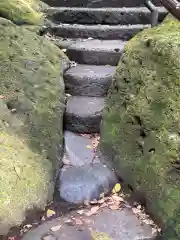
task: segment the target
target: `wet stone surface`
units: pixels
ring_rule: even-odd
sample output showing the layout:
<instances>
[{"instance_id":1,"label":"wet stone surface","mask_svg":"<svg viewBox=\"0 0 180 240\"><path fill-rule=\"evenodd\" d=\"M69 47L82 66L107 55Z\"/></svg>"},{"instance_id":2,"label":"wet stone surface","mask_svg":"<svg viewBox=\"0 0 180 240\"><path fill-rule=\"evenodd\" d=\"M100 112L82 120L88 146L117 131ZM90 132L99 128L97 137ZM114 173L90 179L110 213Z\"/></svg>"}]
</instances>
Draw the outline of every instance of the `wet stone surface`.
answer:
<instances>
[{"instance_id":1,"label":"wet stone surface","mask_svg":"<svg viewBox=\"0 0 180 240\"><path fill-rule=\"evenodd\" d=\"M76 204L80 204L84 203L85 200L88 200L99 199L101 193L108 193L113 187L117 181L117 179L115 173L111 170L101 163L93 163L95 164L80 166L82 167L64 166L62 169L60 173L59 180L59 184L60 198L68 202Z\"/></svg>"},{"instance_id":2,"label":"wet stone surface","mask_svg":"<svg viewBox=\"0 0 180 240\"><path fill-rule=\"evenodd\" d=\"M65 144L65 155L63 159L64 164L74 166L81 166L87 164L91 164L93 160L94 156L94 152L92 146L91 139L87 138L87 137L76 134L72 132L67 131L66 130L64 134Z\"/></svg>"}]
</instances>

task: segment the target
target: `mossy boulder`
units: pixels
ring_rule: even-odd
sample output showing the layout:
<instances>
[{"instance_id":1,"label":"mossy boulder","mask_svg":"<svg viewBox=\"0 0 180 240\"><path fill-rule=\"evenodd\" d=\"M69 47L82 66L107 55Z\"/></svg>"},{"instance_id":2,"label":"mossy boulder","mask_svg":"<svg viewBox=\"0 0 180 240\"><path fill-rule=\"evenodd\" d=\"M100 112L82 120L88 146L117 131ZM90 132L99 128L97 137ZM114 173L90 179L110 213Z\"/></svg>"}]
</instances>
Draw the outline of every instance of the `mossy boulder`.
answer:
<instances>
[{"instance_id":1,"label":"mossy boulder","mask_svg":"<svg viewBox=\"0 0 180 240\"><path fill-rule=\"evenodd\" d=\"M55 173L61 165L61 155L63 135L62 123L65 97L64 96L63 67L63 62L68 60L66 56L55 46L43 37L39 36L33 31L29 30L24 26L18 26L4 18L0 18L0 154L0 179L0 235L6 233L9 228L22 222L26 214L26 210L30 210L34 208L44 208L48 200L51 200L54 188L54 183Z\"/></svg>"},{"instance_id":2,"label":"mossy boulder","mask_svg":"<svg viewBox=\"0 0 180 240\"><path fill-rule=\"evenodd\" d=\"M42 5L39 0L1 0L0 3L0 16L8 19L16 23L17 24L32 24L39 25L42 21L43 18L42 17L41 9Z\"/></svg>"},{"instance_id":3,"label":"mossy boulder","mask_svg":"<svg viewBox=\"0 0 180 240\"><path fill-rule=\"evenodd\" d=\"M163 229L162 240L175 240L180 239L180 56L180 25L178 21L171 18L155 28L146 30L136 36L126 45L124 53L119 63L113 83L109 91L105 110L103 116L103 122L101 132L101 149L103 153L109 157L119 175L138 192L141 193L146 202L148 210L149 210Z\"/></svg>"},{"instance_id":4,"label":"mossy boulder","mask_svg":"<svg viewBox=\"0 0 180 240\"><path fill-rule=\"evenodd\" d=\"M26 211L30 211L34 207L42 209L47 203L47 199L51 198L53 189L52 176L52 165L43 155L31 149L24 140L14 133L13 128L22 126L21 121L16 118L8 109L2 98L0 102L0 167L0 234L6 234L10 228L15 225L20 225L24 219Z\"/></svg>"}]
</instances>

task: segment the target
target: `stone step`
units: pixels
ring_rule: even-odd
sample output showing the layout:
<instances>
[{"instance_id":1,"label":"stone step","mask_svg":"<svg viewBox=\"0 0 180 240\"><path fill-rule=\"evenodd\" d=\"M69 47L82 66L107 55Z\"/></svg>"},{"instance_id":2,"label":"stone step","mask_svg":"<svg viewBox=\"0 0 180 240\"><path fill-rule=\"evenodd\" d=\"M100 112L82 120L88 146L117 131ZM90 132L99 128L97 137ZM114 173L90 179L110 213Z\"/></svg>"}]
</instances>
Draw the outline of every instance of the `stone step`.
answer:
<instances>
[{"instance_id":1,"label":"stone step","mask_svg":"<svg viewBox=\"0 0 180 240\"><path fill-rule=\"evenodd\" d=\"M104 39L110 39L108 40L120 39L126 41L130 39L136 34L144 29L148 28L151 26L149 25L138 24L134 25L102 25L98 24L94 25L90 25L72 24L63 23L59 25L55 24L51 24L51 26L49 29L49 33L53 35L62 37L67 38L83 38Z\"/></svg>"},{"instance_id":2,"label":"stone step","mask_svg":"<svg viewBox=\"0 0 180 240\"><path fill-rule=\"evenodd\" d=\"M55 40L55 42L59 47L63 49L67 49L66 53L71 61L74 61L81 64L98 65L109 65L116 66L122 54L124 47L126 43L125 41L117 40L107 40L87 39L58 39L60 40Z\"/></svg>"},{"instance_id":3,"label":"stone step","mask_svg":"<svg viewBox=\"0 0 180 240\"><path fill-rule=\"evenodd\" d=\"M67 0L45 0L43 1L47 3L51 6L68 7L86 7L90 8L107 7L137 7L144 6L144 1L142 0L112 0L114 1L106 0ZM161 4L159 0L152 0L153 3L157 5L159 5Z\"/></svg>"},{"instance_id":4,"label":"stone step","mask_svg":"<svg viewBox=\"0 0 180 240\"><path fill-rule=\"evenodd\" d=\"M97 213L91 215L85 214L89 210L83 210L81 215L74 211L67 214L58 218L47 221L26 233L22 238L22 240L93 240L91 239L104 240L110 239L113 240L151 240L155 239L156 232L154 233L153 227L145 223L132 212L131 208L126 207L121 204L122 208L115 210L108 209L107 207L101 207ZM101 238L100 236L96 238L92 237L91 231L101 233ZM106 233L107 234L103 237L102 233Z\"/></svg>"},{"instance_id":5,"label":"stone step","mask_svg":"<svg viewBox=\"0 0 180 240\"><path fill-rule=\"evenodd\" d=\"M106 95L111 83L116 70L116 67L112 66L106 66L86 65L82 65L78 64L77 66L71 68L67 71L64 74L64 79L66 88L66 92L72 95L99 97L107 96Z\"/></svg>"},{"instance_id":6,"label":"stone step","mask_svg":"<svg viewBox=\"0 0 180 240\"><path fill-rule=\"evenodd\" d=\"M105 25L103 24L113 25L122 24L120 25L137 24L150 24L151 17L151 13L146 7L126 8L75 8L61 7L57 8L55 7L54 7L47 9L46 14L49 19L55 23L63 23L90 24L100 24ZM159 17L159 21L161 22L167 14L167 11L162 7L158 7Z\"/></svg>"},{"instance_id":7,"label":"stone step","mask_svg":"<svg viewBox=\"0 0 180 240\"><path fill-rule=\"evenodd\" d=\"M104 107L104 98L98 97L86 97L76 96L72 96L68 98L66 108L65 117L64 115L65 128L70 131L80 133L99 133L100 131L100 124L102 116L102 112Z\"/></svg>"}]
</instances>

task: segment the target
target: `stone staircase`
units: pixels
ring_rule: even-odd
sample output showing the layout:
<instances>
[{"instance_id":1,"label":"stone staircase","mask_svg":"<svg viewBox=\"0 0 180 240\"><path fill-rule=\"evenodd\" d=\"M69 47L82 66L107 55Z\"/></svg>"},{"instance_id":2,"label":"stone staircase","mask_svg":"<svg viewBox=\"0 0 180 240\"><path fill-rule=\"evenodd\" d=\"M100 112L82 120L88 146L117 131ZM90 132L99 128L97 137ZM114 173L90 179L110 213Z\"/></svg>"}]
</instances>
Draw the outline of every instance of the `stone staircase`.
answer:
<instances>
[{"instance_id":1,"label":"stone staircase","mask_svg":"<svg viewBox=\"0 0 180 240\"><path fill-rule=\"evenodd\" d=\"M84 200L90 200L97 197L100 193L100 189L106 193L110 190L117 180L115 174L108 167L105 171L102 159L93 152L90 139L84 134L96 134L100 133L100 125L102 118L102 113L105 103L106 96L116 70L116 66L122 54L126 42L139 32L146 28L150 27L151 12L145 7L114 8L60 7L50 7L46 12L49 26L48 33L59 47L64 50L73 64L64 72L65 87L67 96L66 110L64 115L65 141L65 152L63 160L64 166L60 173L59 183L60 197L65 200L72 203L83 203ZM159 15L159 20L161 23L167 12L162 7L158 7ZM88 193L82 179L90 184ZM67 164L76 168L68 169L66 175L63 168L67 169ZM96 187L95 192L92 186L92 178L92 174ZM93 169L89 176L85 173L89 171L93 165ZM68 182L68 174L73 176ZM77 177L77 172L82 178ZM85 163L88 158L88 164ZM91 184L88 180L91 179ZM63 3L59 1L59 4Z\"/></svg>"},{"instance_id":2,"label":"stone staircase","mask_svg":"<svg viewBox=\"0 0 180 240\"><path fill-rule=\"evenodd\" d=\"M68 99L65 117L65 128L71 131L81 133L98 133L101 119L101 115L104 105L104 99L111 83L115 68L120 58L127 41L140 31L146 28L150 27L150 20L151 14L149 10L145 7L117 8L85 8L63 7L53 7L47 10L47 17L51 22L49 30L50 34L56 37L56 43L60 48L67 49L66 53L71 61L77 62L77 65L66 71L64 75L66 88L66 93L73 95ZM163 7L158 7L159 13L159 21L162 21L166 13Z\"/></svg>"},{"instance_id":3,"label":"stone staircase","mask_svg":"<svg viewBox=\"0 0 180 240\"><path fill-rule=\"evenodd\" d=\"M139 5L139 0L132 1L128 0L124 1L111 1L101 0L97 1L81 0L76 1L72 0L61 1L57 0L47 0L46 2L50 3L55 6L48 9L46 13L49 20L48 34L58 46L64 50L72 62L71 66L65 71L64 76L67 99L66 111L64 117L64 140L65 150L63 160L64 165L60 172L58 186L60 199L70 203L78 204L82 204L87 200L98 199L101 193L109 194L117 180L114 171L106 166L104 159L93 150L91 135L96 138L98 133L100 133L100 124L106 96L116 70L116 66L122 54L126 42L141 30L150 27L150 12L144 7L134 7ZM142 215L140 208L136 207L134 213L131 206L126 203L123 207L113 210L107 207L103 208L95 215L84 216L77 216L77 212L71 212L67 215L44 223L24 236L22 240L45 240L49 239L54 240L60 239L69 240L88 240L92 239L89 229L94 229L99 232L106 232L114 240L120 240L155 239L156 233L154 228L146 223L141 221L137 215L138 211ZM167 12L162 8L158 6L159 14L159 22L163 19ZM111 8L121 2L121 6L131 6L128 8ZM50 230L55 226L60 226L60 229L54 232ZM82 223L78 228L78 221ZM86 7L91 5L91 9ZM76 224L71 223L75 220ZM103 238L96 238L99 240Z\"/></svg>"}]
</instances>

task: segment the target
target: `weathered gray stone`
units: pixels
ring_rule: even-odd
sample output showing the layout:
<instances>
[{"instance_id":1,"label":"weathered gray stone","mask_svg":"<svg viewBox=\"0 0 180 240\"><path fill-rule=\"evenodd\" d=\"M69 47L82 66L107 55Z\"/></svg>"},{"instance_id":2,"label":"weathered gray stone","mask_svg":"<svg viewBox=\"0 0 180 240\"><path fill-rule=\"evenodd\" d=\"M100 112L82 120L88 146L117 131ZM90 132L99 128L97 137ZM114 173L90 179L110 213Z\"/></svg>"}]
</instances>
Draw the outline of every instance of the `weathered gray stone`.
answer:
<instances>
[{"instance_id":1,"label":"weathered gray stone","mask_svg":"<svg viewBox=\"0 0 180 240\"><path fill-rule=\"evenodd\" d=\"M133 213L130 209L124 208L121 210L112 211L112 210L104 208L95 215L89 217L85 216L82 216L83 224L84 225L78 226L76 224L73 226L68 226L66 223L67 220L72 218L72 216L79 220L79 216L75 213L72 213L68 216L55 219L47 222L39 226L35 229L26 234L21 240L41 240L41 236L48 233L52 234L50 229L55 226L61 226L60 230L53 233L54 237L58 240L92 240L91 234L89 228L90 228L94 231L99 232L103 232L108 235L111 240L152 240L156 237L152 234L152 230L151 226L141 223L139 219Z\"/></svg>"},{"instance_id":2,"label":"weathered gray stone","mask_svg":"<svg viewBox=\"0 0 180 240\"><path fill-rule=\"evenodd\" d=\"M122 54L124 47L126 43L125 41L117 40L109 40L87 39L65 39L61 38L55 42L60 48L67 49L66 53L70 59L71 60L81 64L98 65L109 65L116 66Z\"/></svg>"},{"instance_id":3,"label":"weathered gray stone","mask_svg":"<svg viewBox=\"0 0 180 240\"><path fill-rule=\"evenodd\" d=\"M87 164L91 164L93 160L94 156L94 154L91 141L90 139L84 136L79 135L68 131L65 131L64 135L65 141L65 157L66 157L68 162L65 162L65 164L68 164L74 166L81 166Z\"/></svg>"},{"instance_id":4,"label":"weathered gray stone","mask_svg":"<svg viewBox=\"0 0 180 240\"><path fill-rule=\"evenodd\" d=\"M113 171L112 171L104 165L100 163L96 163L96 164L89 165L85 165L80 167L63 167L60 174L59 181L59 185L60 197L64 200L71 203L79 204L84 203L85 200L89 200L98 199L101 193L108 193L112 188L117 181L117 179Z\"/></svg>"},{"instance_id":5,"label":"weathered gray stone","mask_svg":"<svg viewBox=\"0 0 180 240\"><path fill-rule=\"evenodd\" d=\"M113 1L105 0L75 0L77 1L71 0L45 0L43 1L47 3L51 6L61 6L66 7L64 6L71 7L109 7L135 7L144 6L144 0L111 0ZM156 0L153 0L151 1L157 5L160 5L160 1Z\"/></svg>"},{"instance_id":6,"label":"weathered gray stone","mask_svg":"<svg viewBox=\"0 0 180 240\"><path fill-rule=\"evenodd\" d=\"M94 39L105 39L109 40L120 39L126 41L130 39L136 34L146 28L150 27L150 25L144 25L140 24L134 25L102 25L98 24L92 25L70 24L64 23L62 23L58 25L54 24L53 23L49 29L49 32L54 35L67 38L88 38L90 37Z\"/></svg>"},{"instance_id":7,"label":"weathered gray stone","mask_svg":"<svg viewBox=\"0 0 180 240\"><path fill-rule=\"evenodd\" d=\"M64 76L66 88L66 92L72 95L89 96L95 97L99 97L106 96L107 92L112 81L113 75L115 74L116 68L117 67L109 66L105 66L85 65L81 65L79 64L65 72Z\"/></svg>"},{"instance_id":8,"label":"weathered gray stone","mask_svg":"<svg viewBox=\"0 0 180 240\"><path fill-rule=\"evenodd\" d=\"M100 130L100 124L102 116L102 111L104 107L104 98L90 97L70 96L72 97L69 97L67 102L65 116L65 127L67 130L79 133L98 133Z\"/></svg>"},{"instance_id":9,"label":"weathered gray stone","mask_svg":"<svg viewBox=\"0 0 180 240\"><path fill-rule=\"evenodd\" d=\"M63 7L59 8L49 8L46 13L47 17L55 23L60 23L64 22L65 23L88 24L109 24L113 25L118 24L122 25L135 24L150 24L151 17L151 13L146 7L122 8L84 8ZM162 7L158 7L157 9L159 13L159 21L162 21L167 13L167 11Z\"/></svg>"}]
</instances>

